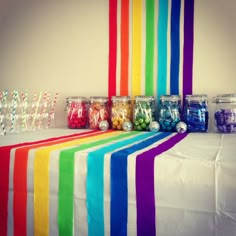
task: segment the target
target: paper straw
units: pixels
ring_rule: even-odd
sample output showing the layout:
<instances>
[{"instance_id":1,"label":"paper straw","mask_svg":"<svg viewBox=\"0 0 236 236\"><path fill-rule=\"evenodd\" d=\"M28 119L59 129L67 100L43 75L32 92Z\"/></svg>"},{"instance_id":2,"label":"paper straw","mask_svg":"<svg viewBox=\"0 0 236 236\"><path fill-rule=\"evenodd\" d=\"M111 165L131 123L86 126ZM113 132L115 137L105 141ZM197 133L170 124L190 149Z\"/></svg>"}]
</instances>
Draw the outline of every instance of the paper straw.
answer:
<instances>
[{"instance_id":1,"label":"paper straw","mask_svg":"<svg viewBox=\"0 0 236 236\"><path fill-rule=\"evenodd\" d=\"M0 124L2 132L4 132L1 134L6 135L6 131L5 126L3 120L3 116L1 116Z\"/></svg>"},{"instance_id":2,"label":"paper straw","mask_svg":"<svg viewBox=\"0 0 236 236\"><path fill-rule=\"evenodd\" d=\"M11 123L10 132L13 132L14 131L14 127L16 120L16 112L17 100L18 94L16 90L14 90L13 93L12 109L12 114L10 115L12 115L11 119Z\"/></svg>"},{"instance_id":3,"label":"paper straw","mask_svg":"<svg viewBox=\"0 0 236 236\"><path fill-rule=\"evenodd\" d=\"M31 105L30 120L31 123L30 126L32 130L32 126L33 118L36 108L36 105L34 110L33 107L34 109L34 103L35 105L38 96L37 92L35 92L32 99Z\"/></svg>"},{"instance_id":4,"label":"paper straw","mask_svg":"<svg viewBox=\"0 0 236 236\"><path fill-rule=\"evenodd\" d=\"M28 98L28 93L26 90L25 95L23 92L21 93L23 102L22 118L22 123L21 128L22 130L27 128L26 115L27 100Z\"/></svg>"},{"instance_id":5,"label":"paper straw","mask_svg":"<svg viewBox=\"0 0 236 236\"><path fill-rule=\"evenodd\" d=\"M48 96L47 92L44 92L43 99L42 104L43 102L43 106L40 112L40 119L38 127L40 130L41 128L43 117L44 113L45 114L47 106L47 102Z\"/></svg>"},{"instance_id":6,"label":"paper straw","mask_svg":"<svg viewBox=\"0 0 236 236\"><path fill-rule=\"evenodd\" d=\"M42 95L42 90L39 95L38 100L36 106L35 112L33 116L33 120L31 125L32 129L33 129L35 122L38 111L39 105Z\"/></svg>"},{"instance_id":7,"label":"paper straw","mask_svg":"<svg viewBox=\"0 0 236 236\"><path fill-rule=\"evenodd\" d=\"M3 118L2 109L3 103L2 105L1 103L0 110L0 123L1 129L3 133L0 134L6 135L5 124L4 126ZM0 102L2 103L3 95L2 91L0 94Z\"/></svg>"},{"instance_id":8,"label":"paper straw","mask_svg":"<svg viewBox=\"0 0 236 236\"><path fill-rule=\"evenodd\" d=\"M49 114L48 123L48 128L50 128L52 115L54 114L55 110L55 108L58 96L58 92L55 93L57 94L55 94L52 106L51 110Z\"/></svg>"}]
</instances>

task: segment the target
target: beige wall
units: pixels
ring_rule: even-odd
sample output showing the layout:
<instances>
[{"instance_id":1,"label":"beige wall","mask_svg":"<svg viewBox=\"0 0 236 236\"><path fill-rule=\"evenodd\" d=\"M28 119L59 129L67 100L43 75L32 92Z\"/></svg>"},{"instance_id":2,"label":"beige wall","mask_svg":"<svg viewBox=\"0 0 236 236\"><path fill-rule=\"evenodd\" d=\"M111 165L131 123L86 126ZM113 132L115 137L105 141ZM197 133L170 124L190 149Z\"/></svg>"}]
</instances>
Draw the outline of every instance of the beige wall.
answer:
<instances>
[{"instance_id":1,"label":"beige wall","mask_svg":"<svg viewBox=\"0 0 236 236\"><path fill-rule=\"evenodd\" d=\"M13 89L34 91L44 91L59 92L59 98L57 106L57 126L65 126L65 97L71 95L81 95L85 96L98 95L107 95L108 49L108 0L64 0L53 1L33 0L29 1L19 0L2 0L0 4L0 90L6 89L13 90ZM236 4L235 0L195 0L194 60L193 75L194 93L206 93L211 97L219 93L227 93L236 92L235 68L236 64L236 26Z\"/></svg>"}]
</instances>

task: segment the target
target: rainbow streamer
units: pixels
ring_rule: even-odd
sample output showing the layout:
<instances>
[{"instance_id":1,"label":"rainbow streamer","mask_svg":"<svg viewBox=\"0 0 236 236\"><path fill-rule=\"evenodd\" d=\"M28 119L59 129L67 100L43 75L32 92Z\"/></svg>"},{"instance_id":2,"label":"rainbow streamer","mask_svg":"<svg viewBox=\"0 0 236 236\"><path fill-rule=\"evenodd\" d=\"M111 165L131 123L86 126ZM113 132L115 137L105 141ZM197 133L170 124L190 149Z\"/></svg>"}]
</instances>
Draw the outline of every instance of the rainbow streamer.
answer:
<instances>
[{"instance_id":1,"label":"rainbow streamer","mask_svg":"<svg viewBox=\"0 0 236 236\"><path fill-rule=\"evenodd\" d=\"M193 55L193 49L194 29L194 0L187 0L189 1L185 1L184 8L184 44L183 73L183 96L187 95L188 94L192 94L192 87L193 79L192 75Z\"/></svg>"},{"instance_id":2,"label":"rainbow streamer","mask_svg":"<svg viewBox=\"0 0 236 236\"><path fill-rule=\"evenodd\" d=\"M129 69L129 0L121 0L121 36L120 34L121 42L121 64L120 83L120 95L122 96L126 96L128 95L129 83L128 85Z\"/></svg>"},{"instance_id":3,"label":"rainbow streamer","mask_svg":"<svg viewBox=\"0 0 236 236\"><path fill-rule=\"evenodd\" d=\"M1 175L3 177L2 173L8 174L7 180L1 180L0 210L1 220L0 228L2 236L11 235L70 235L103 235L107 234L116 235L155 235L155 223L154 174L154 159L163 152L167 151L184 139L188 134L146 132L130 131L132 132L112 131L101 132L97 130L78 134L29 143L0 147L1 157L0 161ZM129 187L136 196L136 200L129 205ZM129 215L135 206L137 221L133 222ZM130 158L133 164L128 167ZM7 202L6 207L1 201ZM81 185L78 189L78 179ZM110 209L110 214L106 211Z\"/></svg>"},{"instance_id":4,"label":"rainbow streamer","mask_svg":"<svg viewBox=\"0 0 236 236\"><path fill-rule=\"evenodd\" d=\"M146 2L146 52L145 77L145 95L149 96L153 96L154 94L154 80L153 82L154 67L154 29L155 13L154 0L150 0Z\"/></svg>"},{"instance_id":5,"label":"rainbow streamer","mask_svg":"<svg viewBox=\"0 0 236 236\"><path fill-rule=\"evenodd\" d=\"M109 74L109 95L116 92L115 71L120 75L120 82L117 89L120 93L119 95L129 95L133 97L137 95L141 95L154 96L159 101L161 95L169 94L174 94L184 96L192 93L193 87L192 71L193 63L193 38L194 0L184 1L184 10L182 14L181 8L182 0L176 0L169 1L165 0L148 0L144 1L138 0L130 1L126 0L122 0L120 9L110 4L110 11L114 13L113 18L110 14L109 61L109 71L112 71L113 75ZM118 37L121 41L120 50L121 60L117 62L115 57L117 48L115 48ZM121 25L120 30L117 29L114 18L120 15ZM180 77L180 61L183 61L183 78ZM184 34L183 43L180 41L180 34ZM180 24L181 16L184 20L184 25ZM115 66L118 62L121 66Z\"/></svg>"},{"instance_id":6,"label":"rainbow streamer","mask_svg":"<svg viewBox=\"0 0 236 236\"><path fill-rule=\"evenodd\" d=\"M168 17L168 1L164 0L159 0L158 22L158 66L157 87L157 93L158 101L161 95L165 95L167 91L167 37Z\"/></svg>"},{"instance_id":7,"label":"rainbow streamer","mask_svg":"<svg viewBox=\"0 0 236 236\"><path fill-rule=\"evenodd\" d=\"M141 95L141 71L142 43L142 39L141 41L142 35L142 1L140 0L133 0L133 34L132 55L132 97L136 96L137 95Z\"/></svg>"}]
</instances>

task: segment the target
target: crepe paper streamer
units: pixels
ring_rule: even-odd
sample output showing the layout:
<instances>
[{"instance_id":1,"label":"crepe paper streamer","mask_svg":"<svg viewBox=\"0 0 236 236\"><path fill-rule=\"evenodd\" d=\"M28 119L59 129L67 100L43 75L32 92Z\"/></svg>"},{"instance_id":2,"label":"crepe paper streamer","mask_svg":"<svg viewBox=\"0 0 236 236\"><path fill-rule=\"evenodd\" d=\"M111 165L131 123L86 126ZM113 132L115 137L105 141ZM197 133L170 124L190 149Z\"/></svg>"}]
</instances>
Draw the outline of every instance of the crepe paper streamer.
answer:
<instances>
[{"instance_id":1,"label":"crepe paper streamer","mask_svg":"<svg viewBox=\"0 0 236 236\"><path fill-rule=\"evenodd\" d=\"M121 31L120 35L121 39L121 66L120 71L121 69L120 78L120 95L122 96L126 96L128 95L129 75L129 0L121 0Z\"/></svg>"},{"instance_id":2,"label":"crepe paper streamer","mask_svg":"<svg viewBox=\"0 0 236 236\"><path fill-rule=\"evenodd\" d=\"M156 230L155 207L155 200L154 177L154 161L157 156L170 149L175 145L183 140L188 134L186 133L177 133L156 147L149 150L143 153L138 155L136 159L136 195L137 217L137 235L140 236L144 235L155 236L156 234Z\"/></svg>"},{"instance_id":3,"label":"crepe paper streamer","mask_svg":"<svg viewBox=\"0 0 236 236\"><path fill-rule=\"evenodd\" d=\"M99 149L88 153L87 164L88 168L87 173L86 189L87 195L87 200L88 222L88 236L94 235L98 236L100 235L104 235L104 194L103 196L104 190L104 181L103 177L104 173L104 157L106 153L112 152L115 150L131 144L134 142L140 141L153 135L153 133L149 132L141 133L138 131L132 131L132 132L124 135L128 137L134 133L140 133L140 135L128 139L122 140Z\"/></svg>"},{"instance_id":4,"label":"crepe paper streamer","mask_svg":"<svg viewBox=\"0 0 236 236\"><path fill-rule=\"evenodd\" d=\"M0 185L0 220L1 218L0 225L0 231L2 235L7 235L7 229L8 201L9 184L10 164L10 152L12 149L21 147L29 145L44 143L50 142L56 140L64 139L72 137L83 136L87 134L93 133L95 134L100 132L101 131L97 131L93 131L83 132L83 133L64 136L47 139L34 142L27 142L19 144L0 147L1 158L0 159L0 180L1 178Z\"/></svg>"},{"instance_id":5,"label":"crepe paper streamer","mask_svg":"<svg viewBox=\"0 0 236 236\"><path fill-rule=\"evenodd\" d=\"M192 89L193 77L192 73L193 67L193 56L194 26L194 0L189 0L184 2L184 32L183 61L183 97L188 94L192 94Z\"/></svg>"},{"instance_id":6,"label":"crepe paper streamer","mask_svg":"<svg viewBox=\"0 0 236 236\"><path fill-rule=\"evenodd\" d=\"M179 30L180 24L180 16L181 0L172 0L171 9L171 56L170 75L170 94L177 95L179 94L179 74L180 54L180 28Z\"/></svg>"},{"instance_id":7,"label":"crepe paper streamer","mask_svg":"<svg viewBox=\"0 0 236 236\"><path fill-rule=\"evenodd\" d=\"M99 140L99 137L95 137L94 140L85 143L78 147L72 148L65 150L60 151L59 168L59 188L58 211L58 217L59 235L63 235L72 236L73 234L73 227L74 205L74 160L76 152L83 151L89 148L95 147L99 145L109 144L111 142L137 134L137 132L123 133L125 132L116 132L114 137L114 133L111 133L108 138Z\"/></svg>"},{"instance_id":8,"label":"crepe paper streamer","mask_svg":"<svg viewBox=\"0 0 236 236\"><path fill-rule=\"evenodd\" d=\"M76 140L80 137L87 137L83 135L94 135L94 133L80 133L75 136L71 136L63 138L61 138L57 140L53 140L50 142L43 142L39 144L27 145L29 146L19 148L15 150L14 172L14 208L13 206L14 212L14 235L26 235L26 215L27 193L27 169L28 157L28 153L30 149L34 149L51 145L54 145L71 141Z\"/></svg>"},{"instance_id":9,"label":"crepe paper streamer","mask_svg":"<svg viewBox=\"0 0 236 236\"><path fill-rule=\"evenodd\" d=\"M172 133L157 133L157 134L141 142L135 144L131 146L112 153L111 158L111 166L110 164L111 172L111 205L110 207L111 211L110 213L111 235L127 235L127 229L128 221L127 223L128 211L128 190L127 167L127 160L128 156L153 144L153 143L165 138Z\"/></svg>"},{"instance_id":10,"label":"crepe paper streamer","mask_svg":"<svg viewBox=\"0 0 236 236\"><path fill-rule=\"evenodd\" d=\"M36 150L35 152L34 167L34 236L48 235L49 233L49 171L49 166L50 152L85 143L90 143L94 139L94 135L92 134L80 139L78 139L73 141L51 146ZM117 132L110 130L95 137L95 139L100 139L105 138L108 136L115 135Z\"/></svg>"},{"instance_id":11,"label":"crepe paper streamer","mask_svg":"<svg viewBox=\"0 0 236 236\"><path fill-rule=\"evenodd\" d=\"M113 96L117 95L116 94L116 76L117 50L117 0L109 0L109 57L108 86L108 95L109 99Z\"/></svg>"},{"instance_id":12,"label":"crepe paper streamer","mask_svg":"<svg viewBox=\"0 0 236 236\"><path fill-rule=\"evenodd\" d=\"M145 95L148 96L153 96L154 80L153 82L154 62L154 12L155 14L154 0L149 0L147 1L146 2L146 52L145 79Z\"/></svg>"},{"instance_id":13,"label":"crepe paper streamer","mask_svg":"<svg viewBox=\"0 0 236 236\"><path fill-rule=\"evenodd\" d=\"M167 83L167 39L168 19L168 1L166 0L159 0L158 19L158 43L157 41L158 47L158 66L157 71L158 69L157 88L157 99L159 102L161 94L162 95L166 95Z\"/></svg>"},{"instance_id":14,"label":"crepe paper streamer","mask_svg":"<svg viewBox=\"0 0 236 236\"><path fill-rule=\"evenodd\" d=\"M54 117L55 109L58 97L58 92L56 92L54 97L51 110L49 114L48 121L48 128L49 128L52 126L51 121L52 123L52 119L54 119Z\"/></svg>"},{"instance_id":15,"label":"crepe paper streamer","mask_svg":"<svg viewBox=\"0 0 236 236\"><path fill-rule=\"evenodd\" d=\"M137 95L141 95L141 72L142 42L142 0L133 0L133 9L132 15L133 13L133 18L132 20L133 24L132 49L132 97L136 96Z\"/></svg>"}]
</instances>

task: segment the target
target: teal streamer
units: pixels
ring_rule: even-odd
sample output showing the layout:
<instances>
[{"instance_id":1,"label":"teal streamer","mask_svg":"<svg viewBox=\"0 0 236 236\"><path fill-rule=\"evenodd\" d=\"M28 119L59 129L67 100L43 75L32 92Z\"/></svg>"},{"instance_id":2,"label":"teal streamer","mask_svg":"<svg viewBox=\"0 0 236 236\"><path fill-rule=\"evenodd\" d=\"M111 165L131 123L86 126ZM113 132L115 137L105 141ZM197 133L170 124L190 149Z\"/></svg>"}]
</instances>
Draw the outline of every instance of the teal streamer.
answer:
<instances>
[{"instance_id":1,"label":"teal streamer","mask_svg":"<svg viewBox=\"0 0 236 236\"><path fill-rule=\"evenodd\" d=\"M157 41L158 47L158 66L157 71L158 69L157 88L157 101L159 101L161 95L165 95L166 94L167 82L167 38L168 18L168 1L166 0L159 0L158 21L158 37L157 35L158 43Z\"/></svg>"}]
</instances>

